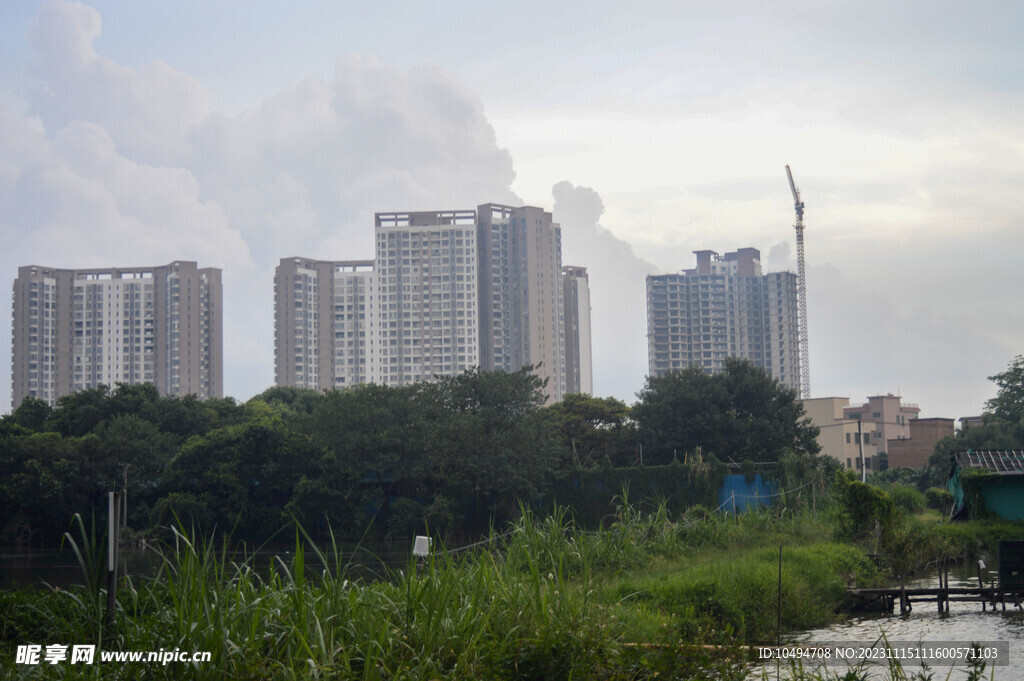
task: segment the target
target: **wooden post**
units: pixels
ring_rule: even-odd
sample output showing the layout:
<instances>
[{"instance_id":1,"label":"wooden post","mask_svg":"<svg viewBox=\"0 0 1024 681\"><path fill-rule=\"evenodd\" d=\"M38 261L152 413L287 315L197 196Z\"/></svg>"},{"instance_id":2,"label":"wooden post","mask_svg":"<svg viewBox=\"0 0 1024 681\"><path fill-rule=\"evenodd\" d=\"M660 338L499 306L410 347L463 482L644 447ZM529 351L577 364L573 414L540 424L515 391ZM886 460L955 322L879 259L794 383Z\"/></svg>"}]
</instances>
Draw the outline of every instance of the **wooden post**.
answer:
<instances>
[{"instance_id":1,"label":"wooden post","mask_svg":"<svg viewBox=\"0 0 1024 681\"><path fill-rule=\"evenodd\" d=\"M944 559L945 575L945 589L946 587L945 596L945 611L948 615L949 611L949 588L950 590L949 581L949 563L948 559Z\"/></svg>"},{"instance_id":2,"label":"wooden post","mask_svg":"<svg viewBox=\"0 0 1024 681\"><path fill-rule=\"evenodd\" d=\"M987 606L985 598L984 589L984 585L983 581L981 567L982 563L979 559L977 566L977 571L979 582L979 594L983 607L983 612L987 612Z\"/></svg>"},{"instance_id":3,"label":"wooden post","mask_svg":"<svg viewBox=\"0 0 1024 681\"><path fill-rule=\"evenodd\" d=\"M781 591L782 587L782 558L783 546L780 544L779 553L778 591L777 614L777 645L781 647L781 611L782 595Z\"/></svg>"},{"instance_id":4,"label":"wooden post","mask_svg":"<svg viewBox=\"0 0 1024 681\"><path fill-rule=\"evenodd\" d=\"M735 524L738 525L738 515L735 497L735 490L732 490L731 493L732 506L734 515Z\"/></svg>"}]
</instances>

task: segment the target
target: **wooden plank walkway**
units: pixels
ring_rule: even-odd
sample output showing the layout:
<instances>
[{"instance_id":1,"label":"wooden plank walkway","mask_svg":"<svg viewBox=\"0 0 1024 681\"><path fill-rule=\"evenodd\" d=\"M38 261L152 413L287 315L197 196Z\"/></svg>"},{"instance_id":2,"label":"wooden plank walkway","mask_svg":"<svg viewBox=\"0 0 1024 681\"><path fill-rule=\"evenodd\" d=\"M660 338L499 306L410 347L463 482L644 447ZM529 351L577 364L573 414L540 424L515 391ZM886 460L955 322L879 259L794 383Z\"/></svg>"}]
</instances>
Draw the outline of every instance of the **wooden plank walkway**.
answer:
<instances>
[{"instance_id":1,"label":"wooden plank walkway","mask_svg":"<svg viewBox=\"0 0 1024 681\"><path fill-rule=\"evenodd\" d=\"M1019 609L1024 609L1024 589L1002 589L992 586L986 587L955 587L858 589L852 588L847 590L858 609L871 610L883 609L892 612L898 601L901 613L911 611L913 602L935 602L938 612L948 612L948 602L981 602L984 611L990 604L994 611L999 605L1004 612L1008 602Z\"/></svg>"}]
</instances>

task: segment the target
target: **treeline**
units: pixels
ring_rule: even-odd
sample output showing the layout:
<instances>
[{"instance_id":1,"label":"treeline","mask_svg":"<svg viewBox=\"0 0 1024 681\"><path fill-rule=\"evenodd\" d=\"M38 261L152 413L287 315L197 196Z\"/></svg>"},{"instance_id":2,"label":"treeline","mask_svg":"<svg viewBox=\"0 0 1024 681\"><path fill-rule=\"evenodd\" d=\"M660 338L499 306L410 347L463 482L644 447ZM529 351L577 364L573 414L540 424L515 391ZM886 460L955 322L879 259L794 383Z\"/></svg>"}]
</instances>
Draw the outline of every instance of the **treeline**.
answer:
<instances>
[{"instance_id":1,"label":"treeline","mask_svg":"<svg viewBox=\"0 0 1024 681\"><path fill-rule=\"evenodd\" d=\"M516 515L520 502L543 504L578 473L687 462L684 470L707 471L725 461L772 461L816 454L815 430L804 416L795 394L749 363L730 359L725 371L710 377L696 369L649 380L632 408L616 399L569 395L560 403L544 407L543 383L527 369L512 373L472 371L406 387L368 385L324 393L292 388L272 388L241 405L232 400L161 397L152 385L100 387L60 398L55 409L30 398L0 421L0 542L9 545L52 545L66 529L73 513L105 512L107 491L127 486L129 528L148 533L177 521L231 533L235 539L265 539L299 521L311 533L359 536L365 531L404 536L426 526L439 533L479 533ZM705 497L712 487L705 481L700 490Z\"/></svg>"}]
</instances>

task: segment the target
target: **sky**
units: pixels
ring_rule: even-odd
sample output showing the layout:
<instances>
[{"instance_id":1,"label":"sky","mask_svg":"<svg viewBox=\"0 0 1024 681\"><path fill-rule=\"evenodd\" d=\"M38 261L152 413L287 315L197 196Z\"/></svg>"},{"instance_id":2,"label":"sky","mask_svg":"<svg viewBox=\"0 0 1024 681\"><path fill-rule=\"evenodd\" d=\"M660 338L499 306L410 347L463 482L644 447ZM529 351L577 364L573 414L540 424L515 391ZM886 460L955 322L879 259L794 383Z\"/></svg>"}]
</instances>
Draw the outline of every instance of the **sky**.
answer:
<instances>
[{"instance_id":1,"label":"sky","mask_svg":"<svg viewBox=\"0 0 1024 681\"><path fill-rule=\"evenodd\" d=\"M1023 215L1024 208L1024 5L1013 2L631 2L420 2L97 0L89 4L29 1L0 4L0 280L14 281L18 266L95 267L158 265L181 259L225 270L225 393L245 401L273 384L273 271L280 258L300 256L329 260L373 258L373 212L472 208L487 201L542 206L563 226L563 263L588 267L591 281L595 394L634 402L647 372L645 276L693 267L695 250L760 249L766 270L795 269L794 210L784 166L790 165L804 201L811 389L814 397L900 394L927 418L977 415L996 389L988 379L1024 351ZM10 345L0 343L0 383L9 379ZM10 317L0 318L0 337L10 338Z\"/></svg>"}]
</instances>

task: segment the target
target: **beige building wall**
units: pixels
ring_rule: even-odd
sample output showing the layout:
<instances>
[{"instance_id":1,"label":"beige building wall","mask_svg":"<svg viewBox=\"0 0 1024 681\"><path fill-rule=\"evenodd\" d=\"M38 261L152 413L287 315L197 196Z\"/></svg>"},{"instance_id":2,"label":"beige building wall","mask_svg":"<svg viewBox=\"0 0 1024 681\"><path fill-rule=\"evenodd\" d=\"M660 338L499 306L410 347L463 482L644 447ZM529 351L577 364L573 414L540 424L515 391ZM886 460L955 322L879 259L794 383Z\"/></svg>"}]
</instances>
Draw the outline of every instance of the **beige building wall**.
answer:
<instances>
[{"instance_id":1,"label":"beige building wall","mask_svg":"<svg viewBox=\"0 0 1024 681\"><path fill-rule=\"evenodd\" d=\"M333 349L333 388L340 389L375 380L370 371L374 364L374 349L373 345L375 322L376 283L372 261L349 261L334 263L333 311L332 344L328 341L324 347Z\"/></svg>"},{"instance_id":2,"label":"beige building wall","mask_svg":"<svg viewBox=\"0 0 1024 681\"><path fill-rule=\"evenodd\" d=\"M857 420L844 418L844 409L849 403L849 398L839 397L826 397L801 400L807 415L820 430L817 441L821 448L821 453L835 458L848 470L861 471L858 426ZM880 435L873 424L865 422L860 425L863 430L864 442L863 454L869 472L878 468L877 458Z\"/></svg>"},{"instance_id":3,"label":"beige building wall","mask_svg":"<svg viewBox=\"0 0 1024 681\"><path fill-rule=\"evenodd\" d=\"M526 365L537 365L537 374L545 381L548 400L560 400L567 390L565 282L561 265L561 231L548 212L538 208L483 204L475 210L378 213L375 217L375 256L373 261L322 261L298 257L281 259L275 275L275 383L317 389L340 388L365 382L404 385L442 375L453 375L474 367L515 371ZM592 390L590 347L589 293L585 268L573 268L575 305L573 358L575 390Z\"/></svg>"},{"instance_id":4,"label":"beige building wall","mask_svg":"<svg viewBox=\"0 0 1024 681\"><path fill-rule=\"evenodd\" d=\"M202 398L223 396L223 323L221 270L214 268L199 269L194 261L178 261L165 266L85 269L72 270L32 266L21 267L14 283L12 314L12 404L16 408L26 396L37 397L52 405L61 395L102 385L153 383L162 395L196 395Z\"/></svg>"},{"instance_id":5,"label":"beige building wall","mask_svg":"<svg viewBox=\"0 0 1024 681\"><path fill-rule=\"evenodd\" d=\"M908 439L911 435L909 422L919 416L920 410L917 404L903 404L901 396L896 396L890 393L886 395L871 396L865 404L854 407L844 407L844 414L845 418L858 419L872 423L875 430L879 431L879 451L884 452L887 448L887 441L894 440Z\"/></svg>"},{"instance_id":6,"label":"beige building wall","mask_svg":"<svg viewBox=\"0 0 1024 681\"><path fill-rule=\"evenodd\" d=\"M71 352L73 304L72 300L74 273L68 270L36 266L20 267L13 285L12 312L12 407L17 408L25 397L31 396L53 405L59 396L72 392Z\"/></svg>"}]
</instances>

